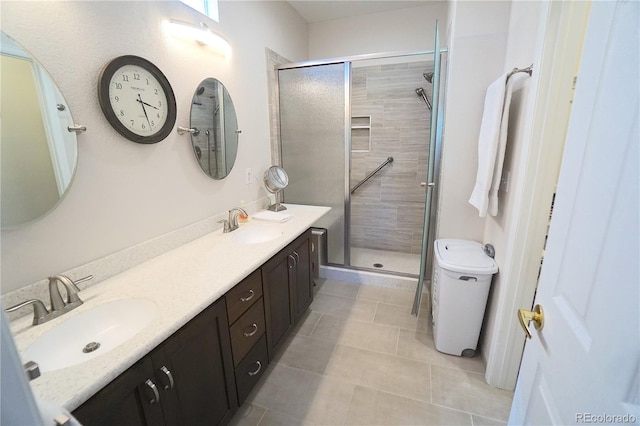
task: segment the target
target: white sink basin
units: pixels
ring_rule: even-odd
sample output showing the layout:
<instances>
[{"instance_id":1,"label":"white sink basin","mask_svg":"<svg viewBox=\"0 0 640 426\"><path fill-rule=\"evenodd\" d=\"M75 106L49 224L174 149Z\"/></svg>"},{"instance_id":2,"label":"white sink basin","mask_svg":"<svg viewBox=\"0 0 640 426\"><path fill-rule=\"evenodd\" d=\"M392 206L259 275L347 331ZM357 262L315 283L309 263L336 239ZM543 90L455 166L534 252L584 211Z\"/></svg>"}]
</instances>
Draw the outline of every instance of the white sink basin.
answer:
<instances>
[{"instance_id":1,"label":"white sink basin","mask_svg":"<svg viewBox=\"0 0 640 426\"><path fill-rule=\"evenodd\" d=\"M274 240L282 236L282 231L277 228L266 226L245 226L231 232L231 237L234 242L242 244L256 244L263 243Z\"/></svg>"},{"instance_id":2,"label":"white sink basin","mask_svg":"<svg viewBox=\"0 0 640 426\"><path fill-rule=\"evenodd\" d=\"M138 298L132 298L109 301L92 308L61 323L38 338L23 354L24 361L35 361L42 372L52 371L72 366L104 354L120 345L138 333L153 321L159 315L159 310L156 304L150 300ZM96 350L88 350L96 347L96 343L100 344Z\"/></svg>"}]
</instances>

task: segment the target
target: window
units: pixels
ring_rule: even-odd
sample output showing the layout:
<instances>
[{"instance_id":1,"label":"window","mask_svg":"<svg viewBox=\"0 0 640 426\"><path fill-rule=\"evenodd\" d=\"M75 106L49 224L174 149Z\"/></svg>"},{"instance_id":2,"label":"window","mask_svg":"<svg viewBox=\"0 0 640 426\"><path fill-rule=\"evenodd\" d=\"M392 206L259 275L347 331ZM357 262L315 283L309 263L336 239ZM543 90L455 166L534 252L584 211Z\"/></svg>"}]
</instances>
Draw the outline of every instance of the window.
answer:
<instances>
[{"instance_id":1,"label":"window","mask_svg":"<svg viewBox=\"0 0 640 426\"><path fill-rule=\"evenodd\" d=\"M179 0L183 3L205 15L209 17L219 23L218 0Z\"/></svg>"}]
</instances>

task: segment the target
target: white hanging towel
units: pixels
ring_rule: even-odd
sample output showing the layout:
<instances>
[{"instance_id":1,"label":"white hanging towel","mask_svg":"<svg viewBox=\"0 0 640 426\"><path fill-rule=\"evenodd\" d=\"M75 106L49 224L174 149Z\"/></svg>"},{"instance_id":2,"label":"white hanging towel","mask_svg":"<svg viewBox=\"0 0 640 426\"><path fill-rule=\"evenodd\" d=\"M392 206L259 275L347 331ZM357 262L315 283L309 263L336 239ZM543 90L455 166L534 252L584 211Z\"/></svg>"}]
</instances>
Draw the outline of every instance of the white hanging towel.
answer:
<instances>
[{"instance_id":1,"label":"white hanging towel","mask_svg":"<svg viewBox=\"0 0 640 426\"><path fill-rule=\"evenodd\" d=\"M487 213L494 216L497 214L497 191L499 187L504 159L504 153L506 146L509 107L511 99L512 88L507 79L506 72L490 85L485 96L484 112L478 142L478 166L476 182L470 198L468 202L478 209L480 217L486 217Z\"/></svg>"},{"instance_id":2,"label":"white hanging towel","mask_svg":"<svg viewBox=\"0 0 640 426\"><path fill-rule=\"evenodd\" d=\"M495 162L491 188L489 195L489 203L488 214L495 217L498 213L498 193L501 182L506 147L508 134L508 126L511 100L513 91L513 84L516 78L512 77L507 80L505 91L505 97L501 122L497 152L497 157Z\"/></svg>"}]
</instances>

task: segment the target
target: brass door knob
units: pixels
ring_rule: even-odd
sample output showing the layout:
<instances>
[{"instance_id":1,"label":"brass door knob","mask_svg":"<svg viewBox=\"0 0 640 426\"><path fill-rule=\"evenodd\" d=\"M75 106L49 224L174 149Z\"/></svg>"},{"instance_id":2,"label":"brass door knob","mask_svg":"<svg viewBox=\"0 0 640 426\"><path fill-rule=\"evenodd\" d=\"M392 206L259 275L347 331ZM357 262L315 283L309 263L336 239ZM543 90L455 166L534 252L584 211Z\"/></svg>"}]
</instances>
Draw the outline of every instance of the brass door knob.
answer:
<instances>
[{"instance_id":1,"label":"brass door knob","mask_svg":"<svg viewBox=\"0 0 640 426\"><path fill-rule=\"evenodd\" d=\"M532 311L525 310L521 309L518 310L518 316L519 322L525 332L528 339L531 339L532 335L528 327L529 322L533 320L536 330L541 330L544 325L544 314L543 310L541 306L537 304Z\"/></svg>"}]
</instances>

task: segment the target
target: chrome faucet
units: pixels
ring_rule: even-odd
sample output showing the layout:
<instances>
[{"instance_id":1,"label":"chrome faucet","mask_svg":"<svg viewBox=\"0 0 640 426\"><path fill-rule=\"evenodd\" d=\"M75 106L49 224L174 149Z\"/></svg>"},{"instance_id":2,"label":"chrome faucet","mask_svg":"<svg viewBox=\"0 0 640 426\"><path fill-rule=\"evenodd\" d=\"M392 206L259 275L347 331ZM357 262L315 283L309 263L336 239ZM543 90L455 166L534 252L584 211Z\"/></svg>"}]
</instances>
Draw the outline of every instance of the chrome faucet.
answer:
<instances>
[{"instance_id":1,"label":"chrome faucet","mask_svg":"<svg viewBox=\"0 0 640 426\"><path fill-rule=\"evenodd\" d=\"M229 233L239 228L238 220L238 216L241 212L244 216L248 216L248 213L244 209L240 208L232 208L228 213L228 220L222 220L217 222L225 224L224 225L223 233Z\"/></svg>"},{"instance_id":2,"label":"chrome faucet","mask_svg":"<svg viewBox=\"0 0 640 426\"><path fill-rule=\"evenodd\" d=\"M240 208L232 208L229 212L229 219L228 219L230 231L229 232L236 230L239 226L238 221L238 215L242 213L245 217L249 215L248 214L244 209Z\"/></svg>"},{"instance_id":3,"label":"chrome faucet","mask_svg":"<svg viewBox=\"0 0 640 426\"><path fill-rule=\"evenodd\" d=\"M77 286L78 283L84 282L93 279L93 274L74 281L64 275L55 275L49 278L50 310L47 310L43 302L37 299L31 299L6 309L6 312L12 312L26 306L32 305L34 312L33 325L38 325L58 317L70 311L83 304L83 301L79 298L78 293L80 290ZM62 297L57 282L61 282L65 287L67 295L67 301L65 302Z\"/></svg>"}]
</instances>

